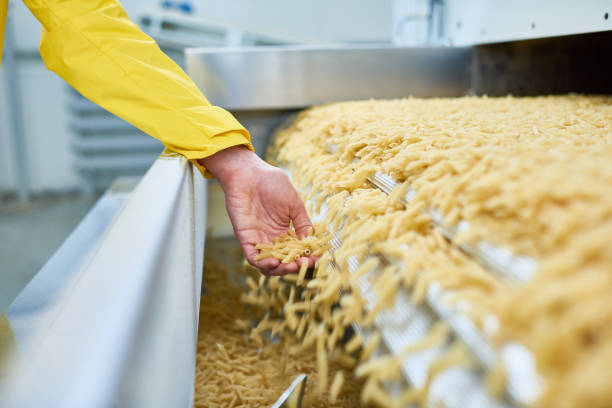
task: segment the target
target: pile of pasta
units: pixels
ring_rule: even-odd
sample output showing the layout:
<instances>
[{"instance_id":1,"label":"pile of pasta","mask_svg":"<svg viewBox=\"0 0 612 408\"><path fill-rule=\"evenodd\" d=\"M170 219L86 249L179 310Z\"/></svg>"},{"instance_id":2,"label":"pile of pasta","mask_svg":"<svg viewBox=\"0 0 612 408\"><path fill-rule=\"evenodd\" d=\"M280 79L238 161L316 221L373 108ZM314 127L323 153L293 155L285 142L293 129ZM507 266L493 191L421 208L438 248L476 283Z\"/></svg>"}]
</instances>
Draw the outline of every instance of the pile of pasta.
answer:
<instances>
[{"instance_id":1,"label":"pile of pasta","mask_svg":"<svg viewBox=\"0 0 612 408\"><path fill-rule=\"evenodd\" d=\"M371 360L372 343L356 335L343 342L353 324L370 328L380 311L393 307L396 292L407 289L416 303L423 302L428 287L435 282L453 294L453 300L498 346L510 341L520 342L532 352L544 386L536 405L547 407L607 406L612 396L612 332L612 253L609 242L612 232L612 97L570 95L526 98L469 97L453 99L408 99L336 103L308 109L288 128L277 133L267 159L288 168L312 215L324 214L324 220L315 227L315 237L335 236L341 247L325 253L317 263L313 279L299 284L292 277L251 285L244 301L266 307L265 325L299 338L302 350L316 349L320 373L332 356L358 368L353 372L366 380L361 400L384 406L400 406L408 402L427 403L429 383L435 373L453 364L469 365L474 363L460 345L450 344L448 355L430 371L428 383L420 389L408 389L400 397L385 394L383 383L399 376L402 358L424 345L415 344L399 356ZM528 282L513 282L501 279L460 249L460 243L477 244L482 241L511 250L514 254L534 258L538 270ZM450 241L432 224L431 208L442 215L444 226L455 227L462 220L469 225ZM367 181L379 171L392 177L399 184L388 196ZM359 281L367 276L376 293L376 303L369 304L360 296ZM327 376L320 376L318 388L322 392L329 387ZM357 259L362 267L349 273L349 259ZM450 337L437 334L427 342L448 342ZM410 201L402 200L407 192L413 192ZM497 325L485 324L494 316Z\"/></svg>"},{"instance_id":2,"label":"pile of pasta","mask_svg":"<svg viewBox=\"0 0 612 408\"><path fill-rule=\"evenodd\" d=\"M327 242L330 238L330 234L315 236L311 227L306 237L299 239L295 230L291 227L288 232L282 234L271 243L267 244L260 243L256 245L256 249L261 252L256 256L256 260L273 257L281 261L281 263L288 263L298 261L303 257L307 257L311 255L320 255L331 247Z\"/></svg>"},{"instance_id":3,"label":"pile of pasta","mask_svg":"<svg viewBox=\"0 0 612 408\"><path fill-rule=\"evenodd\" d=\"M344 389L322 394L314 392L316 381L319 376L314 353L295 354L296 340L290 336L274 339L252 333L248 336L251 318L259 312L257 307L249 306L240 300L245 291L236 277L240 272L229 268L217 259L221 256L232 258L238 256L222 247L207 251L203 279L205 292L202 297L200 309L198 346L197 350L194 401L194 407L271 407L295 378L302 373L308 375L304 406L315 407L355 407L358 403L358 388L360 384L350 378L342 379Z\"/></svg>"}]
</instances>

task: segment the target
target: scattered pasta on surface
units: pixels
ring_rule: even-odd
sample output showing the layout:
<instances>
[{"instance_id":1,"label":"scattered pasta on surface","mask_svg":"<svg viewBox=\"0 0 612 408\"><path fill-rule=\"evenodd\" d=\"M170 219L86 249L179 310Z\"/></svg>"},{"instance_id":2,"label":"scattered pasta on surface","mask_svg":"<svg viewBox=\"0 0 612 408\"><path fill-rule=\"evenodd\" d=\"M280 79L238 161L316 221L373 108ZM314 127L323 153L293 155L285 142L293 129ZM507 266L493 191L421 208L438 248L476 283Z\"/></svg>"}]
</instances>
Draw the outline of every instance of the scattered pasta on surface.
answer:
<instances>
[{"instance_id":1,"label":"scattered pasta on surface","mask_svg":"<svg viewBox=\"0 0 612 408\"><path fill-rule=\"evenodd\" d=\"M308 374L304 407L359 407L359 382L349 375L344 378L341 391L334 389L333 397L328 393L319 394L315 391L318 377L317 358L314 353L295 354L295 348L300 344L294 338L285 335L273 341L264 335L264 327L269 323L260 324L261 331L251 331L253 318L261 312L257 306L250 306L240 300L245 291L241 281L242 276L230 258L236 258L235 251L223 251L227 244L222 242L210 244L207 251L203 279L204 291L200 308L198 344L196 363L194 406L203 408L222 407L271 407L293 380L301 373ZM342 367L337 363L330 363L330 368L337 372Z\"/></svg>"}]
</instances>

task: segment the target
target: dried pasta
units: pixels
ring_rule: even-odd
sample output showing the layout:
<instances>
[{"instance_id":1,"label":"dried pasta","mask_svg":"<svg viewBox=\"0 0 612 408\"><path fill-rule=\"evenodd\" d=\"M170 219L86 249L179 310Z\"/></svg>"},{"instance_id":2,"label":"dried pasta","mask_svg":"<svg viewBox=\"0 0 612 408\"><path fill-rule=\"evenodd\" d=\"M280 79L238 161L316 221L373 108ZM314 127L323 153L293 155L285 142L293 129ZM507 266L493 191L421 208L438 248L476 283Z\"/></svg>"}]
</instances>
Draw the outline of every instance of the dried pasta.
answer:
<instances>
[{"instance_id":1,"label":"dried pasta","mask_svg":"<svg viewBox=\"0 0 612 408\"><path fill-rule=\"evenodd\" d=\"M343 392L334 389L334 396L327 392L319 394L315 392L319 375L316 356L312 353L293 354L292 350L298 343L296 339L286 335L279 341L274 343L266 339L264 332L276 328L275 323L268 318L258 322L259 331L251 332L252 337L245 336L250 328L252 317L256 312L256 307L250 306L240 300L243 289L238 282L232 279L230 270L214 258L215 252L227 256L219 248L207 253L203 279L205 291L203 295L200 309L198 347L196 362L194 407L271 407L298 374L305 373L308 377L304 406L319 407L354 407L359 405L359 383L350 377L344 379ZM331 361L328 368L340 373L342 366ZM249 276L249 288L256 282Z\"/></svg>"},{"instance_id":2,"label":"dried pasta","mask_svg":"<svg viewBox=\"0 0 612 408\"><path fill-rule=\"evenodd\" d=\"M294 230L290 229L287 233L283 233L270 244L265 244L261 243L256 245L256 249L261 252L254 258L258 260L271 257L278 259L283 263L297 262L302 257L309 257L311 254L318 255L322 253L322 249L325 250L329 235L324 233L316 237L310 230L307 236L299 238Z\"/></svg>"},{"instance_id":3,"label":"dried pasta","mask_svg":"<svg viewBox=\"0 0 612 408\"><path fill-rule=\"evenodd\" d=\"M530 349L546 386L536 404L543 407L607 406L612 396L612 371L604 368L612 363L612 300L612 253L608 244L612 231L612 97L569 95L526 98L497 98L477 97L345 102L318 106L302 112L292 126L277 133L267 158L288 168L312 213L326 213L309 239L318 243L310 252L322 255L309 282L299 275L299 290L288 303L279 296L295 284L289 277L273 289L268 281L248 285L247 303L279 312L268 316L279 324L287 321L284 332L300 338L299 352L316 351L319 368L331 372L324 364L339 350L355 359L365 381L361 401L382 406L398 406L408 402L425 404L433 375L451 365L470 365L464 348L453 343L445 357L431 369L427 384L421 389L407 389L399 399L388 395L372 367L396 367L402 356L378 361L372 358L380 337L376 332L365 341L359 336L340 341L354 323L371 329L379 312L392 307L398 290L408 290L416 303L423 302L433 281L452 293L453 303L467 305L463 310L483 331L486 317L495 316L500 327L490 334L490 340L500 346L509 341L518 341ZM535 275L525 284L514 284L496 276L459 247L463 244L477 245L483 241L533 259L538 266ZM288 261L306 247L289 234L277 242L259 247L262 255ZM399 184L393 191L382 192L367 181L377 173L387 174ZM489 377L490 388L498 395L505 379L503 367L497 366ZM376 293L377 303L370 305L360 296L358 286L366 278ZM457 232L451 241L441 234L432 221ZM331 254L327 251L332 237L343 244ZM356 259L362 266L351 274L349 264ZM381 259L389 260L399 268L384 265Z\"/></svg>"}]
</instances>

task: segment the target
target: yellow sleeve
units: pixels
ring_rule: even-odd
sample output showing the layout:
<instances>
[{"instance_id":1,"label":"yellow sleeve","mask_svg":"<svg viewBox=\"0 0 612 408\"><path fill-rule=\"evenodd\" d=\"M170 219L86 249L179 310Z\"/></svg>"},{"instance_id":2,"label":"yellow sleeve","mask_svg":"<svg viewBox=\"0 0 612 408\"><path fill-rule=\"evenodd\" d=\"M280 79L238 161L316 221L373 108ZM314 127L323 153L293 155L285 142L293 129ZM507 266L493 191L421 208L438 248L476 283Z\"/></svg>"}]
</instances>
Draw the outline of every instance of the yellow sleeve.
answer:
<instances>
[{"instance_id":1,"label":"yellow sleeve","mask_svg":"<svg viewBox=\"0 0 612 408\"><path fill-rule=\"evenodd\" d=\"M0 0L0 67L1 65L2 55L4 38L5 26L7 17L8 1L9 0Z\"/></svg>"},{"instance_id":2,"label":"yellow sleeve","mask_svg":"<svg viewBox=\"0 0 612 408\"><path fill-rule=\"evenodd\" d=\"M130 20L121 5L114 0L23 0L26 5L43 25L40 53L47 68L56 73L89 99L159 140L169 149L191 159L204 174L206 170L195 161L231 146L245 144L252 150L249 133L228 111L216 106L212 106L187 75L168 57L161 51L153 39L146 35Z\"/></svg>"}]
</instances>

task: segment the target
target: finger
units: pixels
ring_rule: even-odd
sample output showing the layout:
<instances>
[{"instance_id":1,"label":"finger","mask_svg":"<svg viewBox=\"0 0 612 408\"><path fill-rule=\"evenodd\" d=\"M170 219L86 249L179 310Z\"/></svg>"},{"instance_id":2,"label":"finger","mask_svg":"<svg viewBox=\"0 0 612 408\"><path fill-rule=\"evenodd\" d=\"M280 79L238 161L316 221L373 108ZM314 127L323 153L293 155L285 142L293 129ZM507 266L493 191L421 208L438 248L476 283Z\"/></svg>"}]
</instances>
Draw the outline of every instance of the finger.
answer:
<instances>
[{"instance_id":1,"label":"finger","mask_svg":"<svg viewBox=\"0 0 612 408\"><path fill-rule=\"evenodd\" d=\"M255 258L258 254L258 250L255 247L255 245L246 243L241 243L242 250L244 255L247 260L251 265L255 266L256 263Z\"/></svg>"},{"instance_id":2,"label":"finger","mask_svg":"<svg viewBox=\"0 0 612 408\"><path fill-rule=\"evenodd\" d=\"M285 264L280 263L277 267L268 269L264 274L268 276L276 276L283 275L291 273L295 273L299 270L299 266L304 262L308 262L308 268L314 268L317 260L321 258L321 256L316 256L312 255L308 257L301 257L298 261Z\"/></svg>"},{"instance_id":3,"label":"finger","mask_svg":"<svg viewBox=\"0 0 612 408\"><path fill-rule=\"evenodd\" d=\"M300 265L305 262L307 262L309 268L313 268L315 265L316 260L317 260L321 257L319 256L311 256L307 257L301 257L298 261L297 263Z\"/></svg>"},{"instance_id":4,"label":"finger","mask_svg":"<svg viewBox=\"0 0 612 408\"><path fill-rule=\"evenodd\" d=\"M280 261L275 258L269 257L256 262L256 267L263 273L272 270L276 268L280 265Z\"/></svg>"},{"instance_id":5,"label":"finger","mask_svg":"<svg viewBox=\"0 0 612 408\"><path fill-rule=\"evenodd\" d=\"M280 261L275 258L271 257L265 258L260 260L256 260L256 256L257 256L259 252L252 243L242 245L243 252L248 262L262 271L262 272L271 270L279 266Z\"/></svg>"},{"instance_id":6,"label":"finger","mask_svg":"<svg viewBox=\"0 0 612 408\"><path fill-rule=\"evenodd\" d=\"M292 262L290 263L284 264L280 264L275 268L271 269L267 271L266 275L270 276L274 276L285 275L291 273L295 273L298 269L299 268L296 262Z\"/></svg>"},{"instance_id":7,"label":"finger","mask_svg":"<svg viewBox=\"0 0 612 408\"><path fill-rule=\"evenodd\" d=\"M267 276L278 276L297 272L301 263L307 261L309 268L313 267L320 256L312 255L308 257L300 257L299 262L294 262L283 264L277 258L270 257L259 260L255 259L259 252L255 247L255 245L246 243L242 247L245 257L250 264L259 269L261 273Z\"/></svg>"},{"instance_id":8,"label":"finger","mask_svg":"<svg viewBox=\"0 0 612 408\"><path fill-rule=\"evenodd\" d=\"M293 222L294 227L298 236L301 238L307 235L309 230L313 227L313 225L307 214L304 204L296 193L295 196L295 201L290 214L290 217Z\"/></svg>"}]
</instances>

